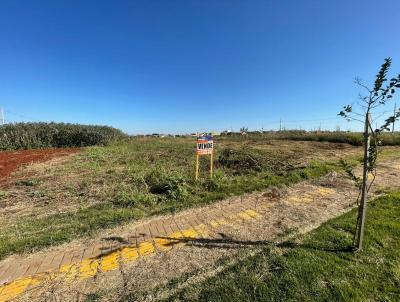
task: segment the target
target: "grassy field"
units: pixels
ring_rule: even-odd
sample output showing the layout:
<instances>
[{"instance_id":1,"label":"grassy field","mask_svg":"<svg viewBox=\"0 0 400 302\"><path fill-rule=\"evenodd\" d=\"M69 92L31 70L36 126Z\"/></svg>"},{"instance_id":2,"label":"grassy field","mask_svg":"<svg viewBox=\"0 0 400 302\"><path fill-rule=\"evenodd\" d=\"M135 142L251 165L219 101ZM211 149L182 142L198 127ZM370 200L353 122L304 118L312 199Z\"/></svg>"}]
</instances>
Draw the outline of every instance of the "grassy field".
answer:
<instances>
[{"instance_id":1,"label":"grassy field","mask_svg":"<svg viewBox=\"0 0 400 302\"><path fill-rule=\"evenodd\" d=\"M28 252L69 241L79 237L93 235L96 231L148 216L163 213L178 211L185 208L206 204L231 196L264 189L270 186L278 186L289 185L303 180L319 177L335 169L339 169L337 156L345 156L358 150L350 146L324 143L296 142L244 141L238 142L226 140L217 141L217 155L215 159L215 176L211 180L206 177L208 160L202 160L202 178L199 182L194 182L194 143L192 139L178 138L164 139L136 139L131 142L103 147L92 147L79 154L64 160L27 167L14 175L14 181L0 192L0 201L3 206L0 210L0 217L2 224L0 231L0 258L15 253Z\"/></svg>"},{"instance_id":2,"label":"grassy field","mask_svg":"<svg viewBox=\"0 0 400 302\"><path fill-rule=\"evenodd\" d=\"M282 244L265 246L262 251L230 267L201 283L191 286L168 299L168 301L326 301L400 301L400 191L380 198L370 203L368 209L364 250L356 253L351 251L351 246L356 215L356 210L327 222L312 232ZM120 301L133 301L131 296L127 296ZM176 280L170 284L179 284L180 280Z\"/></svg>"}]
</instances>

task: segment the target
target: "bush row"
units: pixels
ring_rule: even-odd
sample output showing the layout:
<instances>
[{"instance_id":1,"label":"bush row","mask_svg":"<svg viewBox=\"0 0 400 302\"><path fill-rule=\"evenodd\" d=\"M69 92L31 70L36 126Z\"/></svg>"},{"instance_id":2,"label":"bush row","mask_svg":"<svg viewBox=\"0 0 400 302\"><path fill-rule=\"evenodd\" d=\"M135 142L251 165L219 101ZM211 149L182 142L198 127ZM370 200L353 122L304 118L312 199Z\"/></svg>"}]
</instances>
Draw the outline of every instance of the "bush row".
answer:
<instances>
[{"instance_id":1,"label":"bush row","mask_svg":"<svg viewBox=\"0 0 400 302\"><path fill-rule=\"evenodd\" d=\"M0 150L8 150L25 149L38 148L61 147L81 147L97 145L105 145L128 136L120 130L106 126L85 125L58 123L17 123L15 124L7 124L0 127Z\"/></svg>"},{"instance_id":2,"label":"bush row","mask_svg":"<svg viewBox=\"0 0 400 302\"><path fill-rule=\"evenodd\" d=\"M330 131L313 131L291 130L287 130L283 131L264 131L263 133L259 132L251 132L247 133L247 137L255 140L260 139L290 140L309 141L329 142L338 143L345 143L350 144L356 146L361 146L363 143L363 134L359 132L352 132ZM381 133L380 138L382 145L392 146L395 145L400 145L400 135L399 131L394 133ZM230 135L234 140L235 138L239 139L243 136L239 133L234 133Z\"/></svg>"}]
</instances>

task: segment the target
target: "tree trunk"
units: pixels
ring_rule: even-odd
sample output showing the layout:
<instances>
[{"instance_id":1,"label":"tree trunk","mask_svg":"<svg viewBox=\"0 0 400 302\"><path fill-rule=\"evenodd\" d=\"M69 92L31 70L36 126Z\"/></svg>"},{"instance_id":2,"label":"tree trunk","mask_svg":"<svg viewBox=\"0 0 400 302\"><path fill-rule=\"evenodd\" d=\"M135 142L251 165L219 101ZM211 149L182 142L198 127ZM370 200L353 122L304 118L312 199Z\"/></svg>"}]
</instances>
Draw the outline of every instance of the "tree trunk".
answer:
<instances>
[{"instance_id":1,"label":"tree trunk","mask_svg":"<svg viewBox=\"0 0 400 302\"><path fill-rule=\"evenodd\" d=\"M361 199L359 209L359 216L360 220L358 225L356 246L358 250L361 250L363 245L364 230L365 224L366 213L367 201L367 193L368 185L367 187L368 177L368 169L369 157L370 139L370 135L369 131L371 119L371 114L367 112L365 120L364 139L364 152L363 175L363 179L362 186Z\"/></svg>"}]
</instances>

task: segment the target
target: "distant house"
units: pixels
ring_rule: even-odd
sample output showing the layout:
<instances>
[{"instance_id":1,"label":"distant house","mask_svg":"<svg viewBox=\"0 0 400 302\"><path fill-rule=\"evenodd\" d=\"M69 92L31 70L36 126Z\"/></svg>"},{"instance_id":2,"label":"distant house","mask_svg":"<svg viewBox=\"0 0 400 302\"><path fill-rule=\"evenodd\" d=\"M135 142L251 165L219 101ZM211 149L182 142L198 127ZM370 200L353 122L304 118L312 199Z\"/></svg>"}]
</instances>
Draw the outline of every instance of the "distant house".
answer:
<instances>
[{"instance_id":1,"label":"distant house","mask_svg":"<svg viewBox=\"0 0 400 302\"><path fill-rule=\"evenodd\" d=\"M230 130L226 130L222 132L221 131L221 135L231 135L232 133L232 131Z\"/></svg>"}]
</instances>

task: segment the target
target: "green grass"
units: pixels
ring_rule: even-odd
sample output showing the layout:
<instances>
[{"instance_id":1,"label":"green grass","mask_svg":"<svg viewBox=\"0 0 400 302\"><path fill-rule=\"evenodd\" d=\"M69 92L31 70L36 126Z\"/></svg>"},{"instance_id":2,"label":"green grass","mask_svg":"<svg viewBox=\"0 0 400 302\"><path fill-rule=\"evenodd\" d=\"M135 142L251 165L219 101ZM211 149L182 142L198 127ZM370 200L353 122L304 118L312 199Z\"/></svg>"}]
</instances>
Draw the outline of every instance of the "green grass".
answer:
<instances>
[{"instance_id":1,"label":"green grass","mask_svg":"<svg viewBox=\"0 0 400 302\"><path fill-rule=\"evenodd\" d=\"M400 192L379 198L368 205L364 250L356 253L350 251L356 214L355 210L329 221L310 233L276 246L271 245L265 246L262 251L226 269L217 275L202 282L191 286L168 299L170 301L227 301L231 302L240 301L400 301ZM121 301L132 301L134 295L128 296Z\"/></svg>"},{"instance_id":2,"label":"green grass","mask_svg":"<svg viewBox=\"0 0 400 302\"><path fill-rule=\"evenodd\" d=\"M46 168L45 174L53 177L43 177L43 172L39 171L30 179L16 180L13 190L20 189L26 198L32 198L39 201L44 201L41 210L43 215L39 217L27 217L3 224L0 230L0 259L14 253L29 252L70 241L76 238L93 235L96 231L118 225L130 221L157 214L172 212L217 201L227 197L264 189L271 186L289 185L306 179L317 178L331 171L339 168L337 164L310 162L304 168L282 167L279 163L283 161L289 162L283 149L278 155L267 150L254 149L248 146L237 149L234 158L228 165L217 157L215 161L215 176L211 180L205 177L208 161L202 160L202 179L197 182L193 179L194 170L193 141L186 139L142 139L133 143L91 148L64 164ZM46 209L54 203L61 212L63 205L74 202L80 206L74 211L69 210L62 213L46 215ZM223 154L224 147L222 143L216 153ZM290 152L290 157L294 160L301 160ZM7 198L7 192L2 192L2 199ZM52 181L57 180L56 186Z\"/></svg>"}]
</instances>

